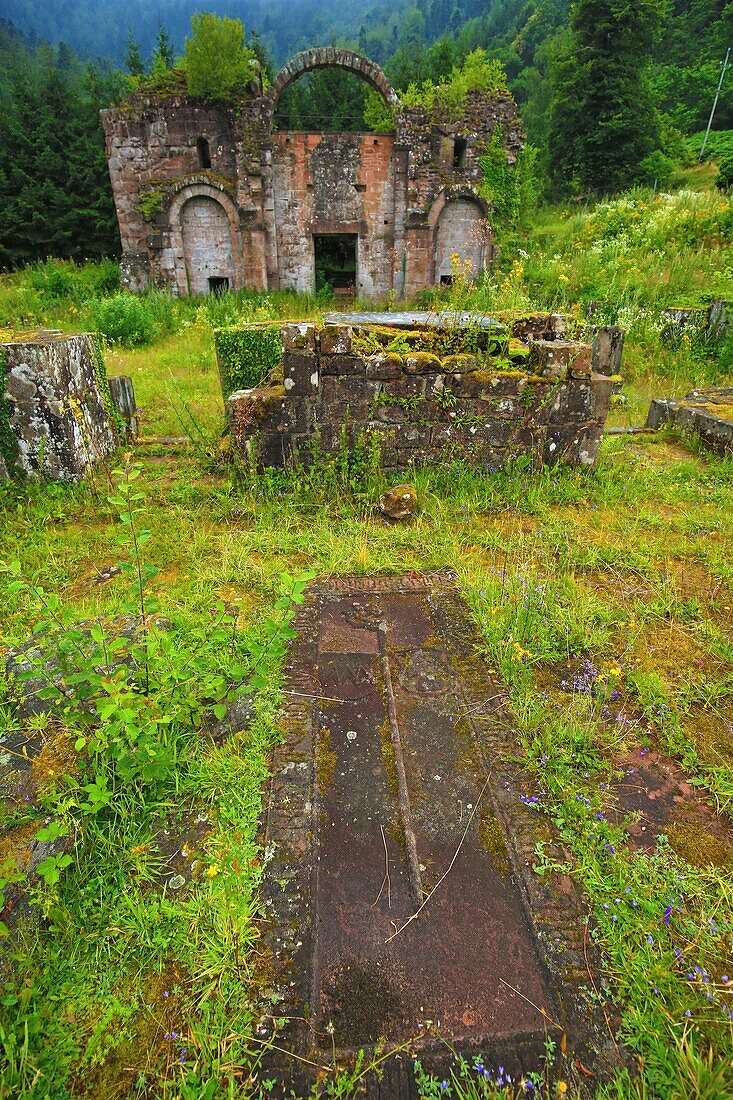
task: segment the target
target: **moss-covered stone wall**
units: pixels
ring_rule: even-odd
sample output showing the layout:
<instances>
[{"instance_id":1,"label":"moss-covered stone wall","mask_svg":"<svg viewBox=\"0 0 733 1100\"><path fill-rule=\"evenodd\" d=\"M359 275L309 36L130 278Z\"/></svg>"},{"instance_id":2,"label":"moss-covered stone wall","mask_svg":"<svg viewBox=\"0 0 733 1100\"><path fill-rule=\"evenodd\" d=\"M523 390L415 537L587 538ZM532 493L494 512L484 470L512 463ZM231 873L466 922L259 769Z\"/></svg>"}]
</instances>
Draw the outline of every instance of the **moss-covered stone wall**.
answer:
<instances>
[{"instance_id":1,"label":"moss-covered stone wall","mask_svg":"<svg viewBox=\"0 0 733 1100\"><path fill-rule=\"evenodd\" d=\"M293 324L282 326L282 379L267 385L232 393L227 400L234 447L262 465L281 465L289 461L307 461L315 454L331 455L368 437L377 442L384 467L399 469L415 463L433 463L458 458L480 467L496 469L520 455L529 455L536 464L563 462L591 466L596 460L615 379L591 346L558 339L523 341L493 332L454 329L406 331L375 326Z\"/></svg>"}]
</instances>

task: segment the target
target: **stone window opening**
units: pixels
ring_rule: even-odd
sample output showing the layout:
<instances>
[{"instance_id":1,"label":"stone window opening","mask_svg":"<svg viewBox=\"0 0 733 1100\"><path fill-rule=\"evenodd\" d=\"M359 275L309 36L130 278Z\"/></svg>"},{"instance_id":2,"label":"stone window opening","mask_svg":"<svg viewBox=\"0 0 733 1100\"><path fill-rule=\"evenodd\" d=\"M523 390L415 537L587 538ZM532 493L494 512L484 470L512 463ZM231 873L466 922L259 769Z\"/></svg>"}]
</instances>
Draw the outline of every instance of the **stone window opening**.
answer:
<instances>
[{"instance_id":1,"label":"stone window opening","mask_svg":"<svg viewBox=\"0 0 733 1100\"><path fill-rule=\"evenodd\" d=\"M198 137L196 144L199 169L211 169L211 160L209 144L208 140L203 137Z\"/></svg>"},{"instance_id":2,"label":"stone window opening","mask_svg":"<svg viewBox=\"0 0 733 1100\"><path fill-rule=\"evenodd\" d=\"M453 168L461 168L465 167L466 154L467 148L467 139L463 137L458 137L454 139L452 164Z\"/></svg>"}]
</instances>

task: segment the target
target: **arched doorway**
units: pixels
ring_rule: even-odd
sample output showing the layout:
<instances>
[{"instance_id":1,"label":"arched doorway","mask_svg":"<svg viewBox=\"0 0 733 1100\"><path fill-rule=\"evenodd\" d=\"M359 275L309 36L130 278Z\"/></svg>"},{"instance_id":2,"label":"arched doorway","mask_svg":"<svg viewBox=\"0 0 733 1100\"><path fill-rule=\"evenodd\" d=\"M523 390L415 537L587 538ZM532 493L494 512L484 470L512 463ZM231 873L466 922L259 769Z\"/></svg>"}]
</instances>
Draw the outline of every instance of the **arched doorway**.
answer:
<instances>
[{"instance_id":1,"label":"arched doorway","mask_svg":"<svg viewBox=\"0 0 733 1100\"><path fill-rule=\"evenodd\" d=\"M244 285L244 270L242 240L237 209L231 196L225 188L188 177L180 182L170 202L167 214L170 237L169 267L172 275L171 281L179 295L202 295L221 292L226 289L238 289Z\"/></svg>"},{"instance_id":2,"label":"arched doorway","mask_svg":"<svg viewBox=\"0 0 733 1100\"><path fill-rule=\"evenodd\" d=\"M458 197L446 201L439 215L435 236L435 283L451 284L453 273L452 257L457 256L461 270L469 280L475 280L484 269L490 244L490 230L482 209L475 199L468 197Z\"/></svg>"},{"instance_id":3,"label":"arched doorway","mask_svg":"<svg viewBox=\"0 0 733 1100\"><path fill-rule=\"evenodd\" d=\"M184 205L181 212L181 228L189 294L202 295L228 288L234 284L234 263L229 219L222 205L211 197L201 195L190 198Z\"/></svg>"}]
</instances>

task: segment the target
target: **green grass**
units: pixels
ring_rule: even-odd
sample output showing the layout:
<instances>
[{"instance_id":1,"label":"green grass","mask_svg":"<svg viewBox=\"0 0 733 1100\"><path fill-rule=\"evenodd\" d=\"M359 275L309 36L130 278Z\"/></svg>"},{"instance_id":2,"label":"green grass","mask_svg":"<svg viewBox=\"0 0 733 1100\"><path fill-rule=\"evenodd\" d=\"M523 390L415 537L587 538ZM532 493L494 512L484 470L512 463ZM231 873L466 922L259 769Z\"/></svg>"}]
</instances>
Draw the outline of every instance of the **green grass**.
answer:
<instances>
[{"instance_id":1,"label":"green grass","mask_svg":"<svg viewBox=\"0 0 733 1100\"><path fill-rule=\"evenodd\" d=\"M673 759L726 823L733 814L733 640L733 466L672 435L607 437L596 471L508 471L488 477L460 466L413 473L421 510L410 525L386 525L375 507L384 480L376 472L334 461L308 474L271 473L253 478L207 456L224 421L210 332L213 324L250 316L313 315L320 305L284 295L169 304L177 329L145 348L108 347L108 371L133 376L145 435L191 435L212 443L177 455L140 448L147 560L158 569L148 592L173 625L179 662L221 603L236 610L244 648L276 604L283 572L329 574L452 569L475 618L486 660L507 685L536 812L553 821L592 918L588 933L602 953L605 985L599 992L633 1061L634 1081L623 1074L598 1097L722 1097L733 1093L733 993L722 978L733 975L729 852L673 830L652 855L628 846L625 822L614 823L614 789L630 752L648 747ZM272 1012L259 945L257 818L269 749L277 738L281 663L273 658L257 691L257 719L252 729L217 747L195 729L181 729L175 763L161 787L121 786L106 811L79 816L70 866L57 884L39 884L20 939L0 959L0 1097L64 1099L73 1095L186 1098L258 1096L258 1019ZM625 365L628 399L613 418L641 422L650 396L730 377L724 350L691 343L665 348L656 320L660 306L729 288L728 200L717 195L667 200L635 195L568 218L553 210L540 215L523 259L481 289L456 287L452 301L489 309L540 305L574 311L590 298L601 301L603 318L630 323ZM101 470L89 484L0 486L0 561L17 559L27 581L57 595L75 618L117 616L129 605L129 580L122 574L99 586L93 579L121 557L119 509L106 501L113 487ZM84 756L60 722L33 768L39 803L5 797L4 830L19 829L77 796ZM87 308L78 289L50 302L46 269L34 278L17 274L0 280L0 319L70 328ZM27 636L45 612L1 573L2 643ZM421 1094L468 1098L513 1095L515 1088L458 1065L447 1090L425 1077ZM575 1095L572 1060L555 1051L556 1077L536 1081L536 1096ZM161 875L183 846L196 872L183 890L162 890ZM356 1082L333 1074L330 1095L356 1095ZM538 850L537 873L556 874L552 852ZM0 693L0 715L10 729L17 723L12 707Z\"/></svg>"}]
</instances>

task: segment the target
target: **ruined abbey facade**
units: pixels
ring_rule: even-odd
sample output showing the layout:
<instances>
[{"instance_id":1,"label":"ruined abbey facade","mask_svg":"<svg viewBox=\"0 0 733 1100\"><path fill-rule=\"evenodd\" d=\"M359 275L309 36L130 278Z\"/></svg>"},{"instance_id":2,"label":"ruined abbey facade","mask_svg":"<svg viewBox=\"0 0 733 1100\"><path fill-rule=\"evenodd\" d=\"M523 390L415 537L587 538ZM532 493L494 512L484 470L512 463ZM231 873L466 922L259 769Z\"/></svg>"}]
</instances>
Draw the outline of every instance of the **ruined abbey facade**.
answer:
<instances>
[{"instance_id":1,"label":"ruined abbey facade","mask_svg":"<svg viewBox=\"0 0 733 1100\"><path fill-rule=\"evenodd\" d=\"M379 67L359 54L335 48L318 48L298 55L282 70L270 88L234 108L196 98L136 93L128 105L103 112L107 154L123 248L122 279L125 287L137 292L151 285L166 288L179 295L212 293L225 288L285 289L312 293L320 281L364 299L401 298L451 278L451 256L457 254L475 276L492 260L491 210L478 192L482 174L478 158L498 127L509 163L514 162L523 140L514 100L477 90L469 92L463 117L459 121L429 117L421 107L404 108ZM311 70L331 66L345 68L369 83L395 112L395 133L286 132L272 128L277 100L287 85Z\"/></svg>"}]
</instances>

